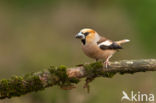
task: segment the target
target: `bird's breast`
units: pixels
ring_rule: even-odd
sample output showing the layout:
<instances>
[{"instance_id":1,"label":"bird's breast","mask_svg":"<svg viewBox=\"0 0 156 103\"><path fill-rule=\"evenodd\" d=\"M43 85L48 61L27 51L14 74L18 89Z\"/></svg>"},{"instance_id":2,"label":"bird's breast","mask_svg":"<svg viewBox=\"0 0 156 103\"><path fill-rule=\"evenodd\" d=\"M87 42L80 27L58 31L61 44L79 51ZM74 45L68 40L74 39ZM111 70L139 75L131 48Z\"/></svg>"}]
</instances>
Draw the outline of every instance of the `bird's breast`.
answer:
<instances>
[{"instance_id":1,"label":"bird's breast","mask_svg":"<svg viewBox=\"0 0 156 103\"><path fill-rule=\"evenodd\" d=\"M103 50L98 47L97 44L90 44L92 43L84 45L83 44L82 49L87 56L94 59L105 59L109 56L115 53L117 51L113 50Z\"/></svg>"}]
</instances>

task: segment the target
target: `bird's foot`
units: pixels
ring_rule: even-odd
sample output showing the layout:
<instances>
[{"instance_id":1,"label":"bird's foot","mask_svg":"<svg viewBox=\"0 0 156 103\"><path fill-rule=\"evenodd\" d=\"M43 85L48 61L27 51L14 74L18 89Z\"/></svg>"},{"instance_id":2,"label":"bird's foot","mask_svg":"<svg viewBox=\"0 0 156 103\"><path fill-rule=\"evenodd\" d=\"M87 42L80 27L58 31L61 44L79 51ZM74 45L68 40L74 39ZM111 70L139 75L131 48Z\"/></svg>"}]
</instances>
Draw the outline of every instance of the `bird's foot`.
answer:
<instances>
[{"instance_id":1,"label":"bird's foot","mask_svg":"<svg viewBox=\"0 0 156 103\"><path fill-rule=\"evenodd\" d=\"M96 62L98 62L98 59L96 59Z\"/></svg>"},{"instance_id":2,"label":"bird's foot","mask_svg":"<svg viewBox=\"0 0 156 103\"><path fill-rule=\"evenodd\" d=\"M109 67L110 63L109 61L105 61L104 63L105 65L106 70L108 67Z\"/></svg>"}]
</instances>

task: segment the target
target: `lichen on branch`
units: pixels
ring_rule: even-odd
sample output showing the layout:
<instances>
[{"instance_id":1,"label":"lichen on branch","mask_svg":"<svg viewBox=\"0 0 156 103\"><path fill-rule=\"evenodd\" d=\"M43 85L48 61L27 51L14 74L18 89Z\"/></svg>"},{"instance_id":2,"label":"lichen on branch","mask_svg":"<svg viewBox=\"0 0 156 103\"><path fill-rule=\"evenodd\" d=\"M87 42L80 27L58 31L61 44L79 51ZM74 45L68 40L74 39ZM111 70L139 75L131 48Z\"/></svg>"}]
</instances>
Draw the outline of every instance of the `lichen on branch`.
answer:
<instances>
[{"instance_id":1,"label":"lichen on branch","mask_svg":"<svg viewBox=\"0 0 156 103\"><path fill-rule=\"evenodd\" d=\"M9 79L4 79L0 80L0 99L9 98L16 96L20 96L30 92L46 89L44 88L49 87L54 85L57 85L61 87L62 88L69 88L73 87L73 84L75 84L79 82L79 79L75 78L76 77L68 78L66 71L66 67L64 66L55 67L53 66L48 69L43 71L42 71L34 73L27 74L24 76L14 76Z\"/></svg>"},{"instance_id":2,"label":"lichen on branch","mask_svg":"<svg viewBox=\"0 0 156 103\"><path fill-rule=\"evenodd\" d=\"M109 78L113 77L116 73L122 74L126 74L127 73L132 74L137 72L156 71L156 59L145 59L141 60L126 60L111 62L111 65L106 69L103 63L102 62L98 62L76 66L71 68L68 68L62 65L58 67L51 66L50 68L42 71L33 73L27 74L23 76L14 76L9 79L4 79L0 80L0 99L9 98L19 96L26 94L30 92L34 92L45 89L45 88L50 87L56 85L63 89L70 89L75 88L76 84L79 83L81 78L86 78L86 82L85 87L89 89L88 83L92 81L94 78L99 77L105 77Z\"/></svg>"}]
</instances>

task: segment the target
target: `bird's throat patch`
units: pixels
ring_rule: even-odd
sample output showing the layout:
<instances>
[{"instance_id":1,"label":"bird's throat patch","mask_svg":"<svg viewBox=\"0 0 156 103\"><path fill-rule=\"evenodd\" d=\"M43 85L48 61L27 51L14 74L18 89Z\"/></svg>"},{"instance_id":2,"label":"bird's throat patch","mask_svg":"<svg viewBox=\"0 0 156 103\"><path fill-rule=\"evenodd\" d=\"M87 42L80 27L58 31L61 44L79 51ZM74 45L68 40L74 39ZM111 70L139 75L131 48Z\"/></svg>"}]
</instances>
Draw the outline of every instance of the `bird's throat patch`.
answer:
<instances>
[{"instance_id":1,"label":"bird's throat patch","mask_svg":"<svg viewBox=\"0 0 156 103\"><path fill-rule=\"evenodd\" d=\"M83 44L84 46L86 43L86 39L82 39L81 41Z\"/></svg>"}]
</instances>

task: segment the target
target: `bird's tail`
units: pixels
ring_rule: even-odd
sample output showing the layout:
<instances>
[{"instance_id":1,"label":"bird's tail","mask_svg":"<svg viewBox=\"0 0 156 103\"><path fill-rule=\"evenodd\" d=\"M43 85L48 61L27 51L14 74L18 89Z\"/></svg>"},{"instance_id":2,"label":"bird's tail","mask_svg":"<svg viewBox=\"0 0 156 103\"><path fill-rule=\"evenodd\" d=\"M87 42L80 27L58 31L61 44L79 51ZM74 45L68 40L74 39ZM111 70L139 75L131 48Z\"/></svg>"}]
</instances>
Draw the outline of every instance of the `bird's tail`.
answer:
<instances>
[{"instance_id":1,"label":"bird's tail","mask_svg":"<svg viewBox=\"0 0 156 103\"><path fill-rule=\"evenodd\" d=\"M116 41L115 43L120 44L118 45L129 42L131 41L128 39L123 39L125 40Z\"/></svg>"}]
</instances>

